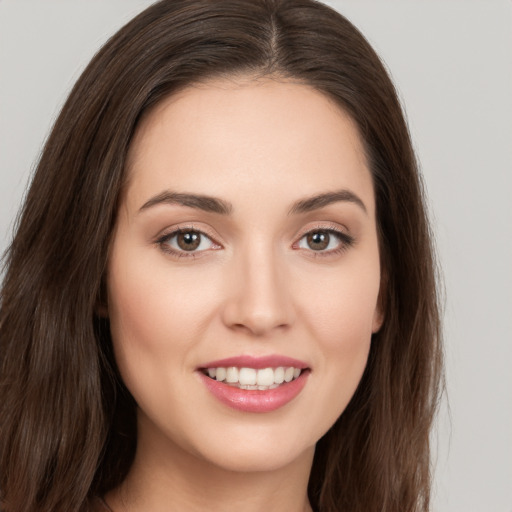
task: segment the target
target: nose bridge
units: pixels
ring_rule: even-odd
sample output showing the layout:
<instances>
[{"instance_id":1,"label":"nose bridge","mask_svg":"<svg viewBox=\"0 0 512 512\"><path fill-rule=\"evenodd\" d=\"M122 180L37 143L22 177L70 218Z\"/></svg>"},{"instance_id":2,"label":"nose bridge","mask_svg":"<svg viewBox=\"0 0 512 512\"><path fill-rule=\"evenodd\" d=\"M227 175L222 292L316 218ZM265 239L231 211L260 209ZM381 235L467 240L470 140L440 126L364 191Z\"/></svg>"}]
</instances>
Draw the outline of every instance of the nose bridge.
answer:
<instances>
[{"instance_id":1,"label":"nose bridge","mask_svg":"<svg viewBox=\"0 0 512 512\"><path fill-rule=\"evenodd\" d=\"M293 314L289 291L287 288L286 269L282 256L273 244L267 240L263 241L255 241L237 253L234 257L230 282L232 288L225 309L225 321L231 327L249 331L254 335L262 336L276 328L283 328L291 324L293 320Z\"/></svg>"}]
</instances>

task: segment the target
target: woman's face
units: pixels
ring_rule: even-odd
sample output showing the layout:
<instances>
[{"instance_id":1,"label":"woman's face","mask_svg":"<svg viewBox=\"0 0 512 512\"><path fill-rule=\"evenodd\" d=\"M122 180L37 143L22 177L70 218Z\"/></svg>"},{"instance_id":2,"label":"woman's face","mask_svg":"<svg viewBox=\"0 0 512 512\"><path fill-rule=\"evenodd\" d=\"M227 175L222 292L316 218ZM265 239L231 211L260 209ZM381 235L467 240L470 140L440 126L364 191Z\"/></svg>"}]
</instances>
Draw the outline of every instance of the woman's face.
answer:
<instances>
[{"instance_id":1,"label":"woman's face","mask_svg":"<svg viewBox=\"0 0 512 512\"><path fill-rule=\"evenodd\" d=\"M139 444L156 456L174 452L236 471L277 469L313 452L314 445L342 413L358 385L367 361L372 333L381 326L378 304L380 273L372 181L357 130L351 119L324 95L307 86L268 79L257 81L248 80L215 81L189 88L167 99L142 120L129 153L128 184L119 212L108 268L108 309L116 359L123 379L138 404Z\"/></svg>"}]
</instances>

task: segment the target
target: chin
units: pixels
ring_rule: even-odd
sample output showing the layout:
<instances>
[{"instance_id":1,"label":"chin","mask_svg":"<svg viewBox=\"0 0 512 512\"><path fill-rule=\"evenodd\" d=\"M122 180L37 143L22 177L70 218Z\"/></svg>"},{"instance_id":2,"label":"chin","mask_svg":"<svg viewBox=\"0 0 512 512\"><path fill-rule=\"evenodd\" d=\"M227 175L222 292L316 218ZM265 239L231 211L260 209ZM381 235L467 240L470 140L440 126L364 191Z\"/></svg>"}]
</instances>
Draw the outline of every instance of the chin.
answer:
<instances>
[{"instance_id":1,"label":"chin","mask_svg":"<svg viewBox=\"0 0 512 512\"><path fill-rule=\"evenodd\" d=\"M272 429L266 428L243 428L227 429L213 438L204 437L200 445L193 449L197 456L226 471L242 473L249 472L264 472L275 471L288 466L300 459L313 457L317 436L306 436L300 425L294 433L288 429L284 432L280 429Z\"/></svg>"},{"instance_id":2,"label":"chin","mask_svg":"<svg viewBox=\"0 0 512 512\"><path fill-rule=\"evenodd\" d=\"M237 473L251 473L258 472L265 473L278 471L291 465L302 459L312 457L314 453L314 445L309 447L292 450L287 450L279 449L275 446L262 447L258 445L251 447L238 445L229 450L225 450L221 453L209 453L205 455L212 464L226 471Z\"/></svg>"}]
</instances>

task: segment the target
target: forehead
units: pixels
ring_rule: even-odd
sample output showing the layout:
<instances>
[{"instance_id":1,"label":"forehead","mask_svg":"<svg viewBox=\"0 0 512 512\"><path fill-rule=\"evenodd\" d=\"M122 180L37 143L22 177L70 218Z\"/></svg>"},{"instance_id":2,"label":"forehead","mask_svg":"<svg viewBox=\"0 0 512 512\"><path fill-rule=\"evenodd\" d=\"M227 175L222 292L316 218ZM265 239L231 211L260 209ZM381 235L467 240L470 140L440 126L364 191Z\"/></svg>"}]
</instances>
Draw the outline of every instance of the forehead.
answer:
<instances>
[{"instance_id":1,"label":"forehead","mask_svg":"<svg viewBox=\"0 0 512 512\"><path fill-rule=\"evenodd\" d=\"M158 105L141 121L130 149L128 163L128 200L135 206L143 203L144 199L167 188L210 195L242 197L242 190L248 190L252 195L263 194L276 189L281 191L280 198L309 195L313 192L333 190L346 187L357 190L372 206L373 200L373 189L361 139L357 127L350 116L324 94L304 84L267 78L259 80L247 79L209 81L189 87L169 97Z\"/></svg>"}]
</instances>

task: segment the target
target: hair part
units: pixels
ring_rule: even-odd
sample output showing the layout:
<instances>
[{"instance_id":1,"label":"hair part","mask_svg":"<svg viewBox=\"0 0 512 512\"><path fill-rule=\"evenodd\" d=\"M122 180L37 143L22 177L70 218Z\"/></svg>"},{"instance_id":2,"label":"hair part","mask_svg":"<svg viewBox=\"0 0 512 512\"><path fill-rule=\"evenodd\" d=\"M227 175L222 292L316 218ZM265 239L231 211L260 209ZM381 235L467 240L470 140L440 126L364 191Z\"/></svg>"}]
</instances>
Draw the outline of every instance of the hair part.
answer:
<instances>
[{"instance_id":1,"label":"hair part","mask_svg":"<svg viewBox=\"0 0 512 512\"><path fill-rule=\"evenodd\" d=\"M337 511L427 512L429 506L430 486L429 434L441 389L442 353L434 255L420 177L408 130L394 87L377 55L356 28L341 15L314 0L164 0L149 7L114 35L95 56L74 87L46 143L17 224L17 231L4 259L6 272L0 297L0 495L8 512L88 510L89 499L121 484L131 466L136 446L135 402L121 381L113 356L108 320L97 313L105 298L104 276L118 207L126 177L127 153L141 118L165 98L188 86L219 77L269 77L298 81L323 92L352 117L358 127L365 148L374 185L383 279L380 300L386 316L381 330L373 336L368 364L356 393L341 417L318 443L309 484L309 498L314 510Z\"/></svg>"}]
</instances>

